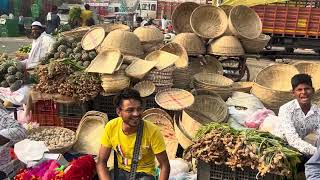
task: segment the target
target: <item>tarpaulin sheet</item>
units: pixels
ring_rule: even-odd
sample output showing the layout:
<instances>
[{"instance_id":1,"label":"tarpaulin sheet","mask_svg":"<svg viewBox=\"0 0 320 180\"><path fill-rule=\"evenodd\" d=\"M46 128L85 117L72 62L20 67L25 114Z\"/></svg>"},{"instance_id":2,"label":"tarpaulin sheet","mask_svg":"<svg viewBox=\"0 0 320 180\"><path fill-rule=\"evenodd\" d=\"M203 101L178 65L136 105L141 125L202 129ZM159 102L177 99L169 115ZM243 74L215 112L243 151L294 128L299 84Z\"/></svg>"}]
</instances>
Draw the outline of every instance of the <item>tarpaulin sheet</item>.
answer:
<instances>
[{"instance_id":1,"label":"tarpaulin sheet","mask_svg":"<svg viewBox=\"0 0 320 180\"><path fill-rule=\"evenodd\" d=\"M267 4L279 2L284 2L289 0L223 0L222 4L220 5L228 5L232 6L241 5L251 6Z\"/></svg>"}]
</instances>

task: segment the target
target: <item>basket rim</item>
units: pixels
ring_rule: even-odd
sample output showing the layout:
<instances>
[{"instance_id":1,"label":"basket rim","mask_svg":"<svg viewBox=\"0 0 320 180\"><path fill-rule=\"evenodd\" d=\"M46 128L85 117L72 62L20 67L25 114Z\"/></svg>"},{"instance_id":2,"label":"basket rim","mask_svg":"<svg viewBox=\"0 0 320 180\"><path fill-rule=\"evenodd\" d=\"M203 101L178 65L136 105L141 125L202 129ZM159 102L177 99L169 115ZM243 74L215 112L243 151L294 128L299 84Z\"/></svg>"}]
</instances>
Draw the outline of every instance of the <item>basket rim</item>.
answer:
<instances>
[{"instance_id":1,"label":"basket rim","mask_svg":"<svg viewBox=\"0 0 320 180\"><path fill-rule=\"evenodd\" d=\"M202 84L208 86L218 87L227 88L231 86L231 85L235 82L230 79L222 75L215 73L209 73L202 72L195 74L193 77L195 81L199 84ZM218 78L225 80L225 83L229 85L219 85L221 84L217 85L213 84L199 80L199 78L200 78L202 74L206 74L208 76L218 76Z\"/></svg>"},{"instance_id":2,"label":"basket rim","mask_svg":"<svg viewBox=\"0 0 320 180\"><path fill-rule=\"evenodd\" d=\"M105 32L103 28L101 27L92 27L94 28L90 28L82 38L81 41L81 45L84 50L89 51L87 50L92 50L98 47L103 41L105 37ZM84 41L86 40L87 36L92 36L96 37L98 34L99 32L99 36L101 32L102 33L104 34L102 38L100 38L93 43L95 43L92 48L91 46L90 48L89 48L84 45Z\"/></svg>"},{"instance_id":3,"label":"basket rim","mask_svg":"<svg viewBox=\"0 0 320 180\"><path fill-rule=\"evenodd\" d=\"M176 25L178 21L182 17L180 16L179 16L181 12L181 10L180 9L187 6L187 7L190 6L188 7L194 6L193 10L190 12L189 11L190 15L188 19L190 19L190 17L194 9L198 7L199 5L198 3L192 2L184 2L180 4L174 9L174 11L172 13L171 17L174 30L177 34L181 33L190 32L184 29L180 30L182 29L176 28L180 26L176 26ZM192 30L191 26L189 23L190 29L191 30ZM186 14L186 12L183 13Z\"/></svg>"},{"instance_id":4,"label":"basket rim","mask_svg":"<svg viewBox=\"0 0 320 180\"><path fill-rule=\"evenodd\" d=\"M155 84L151 81L147 81L145 80L146 81L142 81L136 84L135 84L133 88L137 90L140 94L141 97L145 97L149 96L154 93L154 92L156 88ZM141 93L141 90L144 92L146 93ZM142 87L144 89L141 89ZM148 86L145 86L146 85Z\"/></svg>"},{"instance_id":5,"label":"basket rim","mask_svg":"<svg viewBox=\"0 0 320 180\"><path fill-rule=\"evenodd\" d=\"M165 89L158 92L155 97L155 100L158 105L164 109L171 110L181 110L191 106L194 102L195 99L193 95L189 92L185 90L176 88L167 88L169 89ZM185 94L186 97L184 98L189 98L190 101L187 105L186 101L184 104L179 103L177 98L176 100L175 97L169 97L171 98L170 101L172 99L178 103L180 107L176 106L177 107L171 107L173 106L168 107L167 105L163 105L163 102L159 101L159 96L163 94L164 93L165 93L172 91L179 91Z\"/></svg>"}]
</instances>

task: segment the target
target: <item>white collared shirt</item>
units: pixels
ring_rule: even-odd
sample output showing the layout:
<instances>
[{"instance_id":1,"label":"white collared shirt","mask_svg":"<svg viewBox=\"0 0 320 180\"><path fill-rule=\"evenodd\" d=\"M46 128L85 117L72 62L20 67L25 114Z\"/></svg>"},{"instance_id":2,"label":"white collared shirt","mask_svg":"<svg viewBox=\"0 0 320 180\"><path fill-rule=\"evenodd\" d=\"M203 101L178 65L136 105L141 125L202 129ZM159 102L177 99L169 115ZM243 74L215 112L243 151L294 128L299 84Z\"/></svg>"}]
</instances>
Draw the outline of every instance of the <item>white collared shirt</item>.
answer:
<instances>
[{"instance_id":1,"label":"white collared shirt","mask_svg":"<svg viewBox=\"0 0 320 180\"><path fill-rule=\"evenodd\" d=\"M296 99L287 103L280 107L279 112L279 117L282 121L277 131L282 134L287 141L289 145L297 149L302 153L308 155L313 155L317 151L316 147L303 140L303 138L312 132L316 132L319 137L320 131L319 127L320 123L320 109L316 104L312 104L309 112L305 115Z\"/></svg>"},{"instance_id":2,"label":"white collared shirt","mask_svg":"<svg viewBox=\"0 0 320 180\"><path fill-rule=\"evenodd\" d=\"M54 39L49 35L45 32L43 32L37 39L33 40L32 45L32 47L28 58L26 62L26 65L27 69L31 69L36 67L36 66L40 64L40 59L46 55L51 49L54 42Z\"/></svg>"}]
</instances>

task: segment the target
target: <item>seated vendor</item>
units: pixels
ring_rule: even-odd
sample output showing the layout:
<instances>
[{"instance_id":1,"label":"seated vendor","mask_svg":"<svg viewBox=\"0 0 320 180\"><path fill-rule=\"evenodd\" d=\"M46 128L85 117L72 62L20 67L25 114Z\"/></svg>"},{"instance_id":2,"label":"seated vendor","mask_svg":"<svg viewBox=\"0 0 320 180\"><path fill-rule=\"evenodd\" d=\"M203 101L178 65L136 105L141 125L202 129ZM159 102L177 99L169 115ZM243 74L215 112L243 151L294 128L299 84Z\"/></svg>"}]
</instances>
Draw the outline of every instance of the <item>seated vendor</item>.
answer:
<instances>
[{"instance_id":1,"label":"seated vendor","mask_svg":"<svg viewBox=\"0 0 320 180\"><path fill-rule=\"evenodd\" d=\"M285 138L289 145L295 148L305 155L308 156L315 154L317 150L315 146L303 140L303 138L312 132L316 132L318 137L320 133L320 110L318 106L310 102L314 94L314 89L312 83L311 77L306 74L297 74L291 79L292 89L292 93L295 99L287 103L280 107L279 112L279 118L281 118L281 124L277 130Z\"/></svg>"},{"instance_id":2,"label":"seated vendor","mask_svg":"<svg viewBox=\"0 0 320 180\"><path fill-rule=\"evenodd\" d=\"M13 170L13 168L11 164L10 165L11 160L10 153L10 147L15 143L22 140L27 137L26 131L18 122L18 121L12 118L3 107L0 107L0 172L5 173L8 177Z\"/></svg>"},{"instance_id":3,"label":"seated vendor","mask_svg":"<svg viewBox=\"0 0 320 180\"><path fill-rule=\"evenodd\" d=\"M27 59L23 61L25 64L27 69L32 69L36 67L36 66L40 64L40 59L46 55L51 49L54 42L54 39L49 35L45 32L45 29L41 23L37 21L36 21L32 23L32 31L31 35L33 39L31 51L30 51L28 59Z\"/></svg>"},{"instance_id":4,"label":"seated vendor","mask_svg":"<svg viewBox=\"0 0 320 180\"><path fill-rule=\"evenodd\" d=\"M155 158L156 157L160 165L160 171L161 169L159 180L167 180L170 172L170 166L166 151L166 148L164 140L160 131L153 123L142 120L142 114L143 110L142 103L142 99L138 91L131 89L124 89L115 99L116 111L119 117L108 122L105 128L105 131L101 141L101 145L97 165L97 172L100 180L111 180L111 176L107 168L107 164L112 148L115 152L118 161L119 173L114 173L114 179L124 180L129 179L129 175L131 170L134 157L135 142L138 137L139 131L142 134L140 146L136 160L137 164L136 175L134 179L139 180L154 180L156 175Z\"/></svg>"}]
</instances>

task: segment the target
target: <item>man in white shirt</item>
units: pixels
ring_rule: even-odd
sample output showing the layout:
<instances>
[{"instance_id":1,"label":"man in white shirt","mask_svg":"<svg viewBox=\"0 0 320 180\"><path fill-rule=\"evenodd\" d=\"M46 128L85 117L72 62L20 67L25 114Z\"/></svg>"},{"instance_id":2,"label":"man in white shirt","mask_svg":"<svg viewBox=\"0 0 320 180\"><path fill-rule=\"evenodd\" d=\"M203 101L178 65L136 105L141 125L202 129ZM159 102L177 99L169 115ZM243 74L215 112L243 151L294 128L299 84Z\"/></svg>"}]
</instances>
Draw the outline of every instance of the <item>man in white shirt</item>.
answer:
<instances>
[{"instance_id":1,"label":"man in white shirt","mask_svg":"<svg viewBox=\"0 0 320 180\"><path fill-rule=\"evenodd\" d=\"M166 15L163 15L163 18L161 20L161 26L162 30L166 30L168 25L168 21Z\"/></svg>"},{"instance_id":2,"label":"man in white shirt","mask_svg":"<svg viewBox=\"0 0 320 180\"><path fill-rule=\"evenodd\" d=\"M27 59L23 61L26 65L27 70L28 69L32 69L36 67L36 66L40 64L40 59L46 55L51 49L54 42L54 40L51 36L46 33L44 28L40 22L36 21L32 23L32 38L34 39L32 43L32 47L30 52L29 55L28 59Z\"/></svg>"},{"instance_id":3,"label":"man in white shirt","mask_svg":"<svg viewBox=\"0 0 320 180\"><path fill-rule=\"evenodd\" d=\"M320 108L316 105L311 103L311 100L314 93L314 89L312 85L312 81L310 76L306 74L298 74L293 77L291 81L292 87L292 94L294 95L295 99L287 103L280 107L279 112L279 117L282 122L281 122L278 130L284 137L287 141L289 145L297 149L302 153L307 156L315 154L317 150L315 146L303 140L303 138L312 132L316 132L318 137L320 133Z\"/></svg>"}]
</instances>

